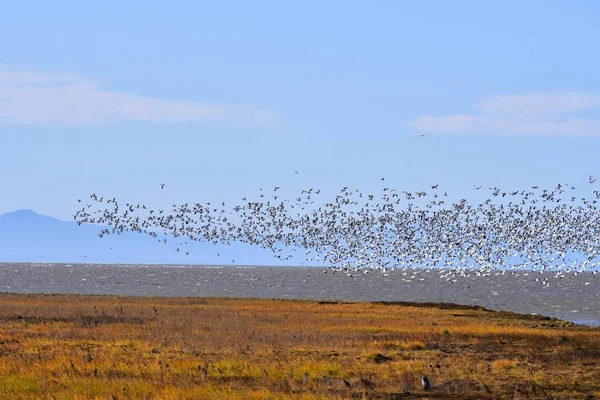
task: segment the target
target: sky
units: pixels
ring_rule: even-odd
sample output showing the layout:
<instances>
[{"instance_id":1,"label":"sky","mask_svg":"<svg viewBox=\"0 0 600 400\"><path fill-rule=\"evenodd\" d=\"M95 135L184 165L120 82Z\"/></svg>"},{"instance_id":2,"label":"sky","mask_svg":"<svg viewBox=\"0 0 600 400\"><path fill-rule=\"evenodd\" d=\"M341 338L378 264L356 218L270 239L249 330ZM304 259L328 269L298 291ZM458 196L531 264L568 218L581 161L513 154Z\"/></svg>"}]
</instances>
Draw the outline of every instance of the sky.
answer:
<instances>
[{"instance_id":1,"label":"sky","mask_svg":"<svg viewBox=\"0 0 600 400\"><path fill-rule=\"evenodd\" d=\"M291 195L310 187L336 193L343 185L370 191L384 185L401 190L419 190L434 184L456 196L477 199L475 184L521 190L534 184L550 187L560 182L584 185L590 175L600 175L600 57L598 50L600 3L593 1L539 1L299 2L261 1L82 2L57 1L49 2L19 1L4 6L0 18L0 162L2 181L0 213L26 208L64 220L71 219L79 203L91 193L155 207L184 202L225 201L231 203L276 185Z\"/></svg>"}]
</instances>

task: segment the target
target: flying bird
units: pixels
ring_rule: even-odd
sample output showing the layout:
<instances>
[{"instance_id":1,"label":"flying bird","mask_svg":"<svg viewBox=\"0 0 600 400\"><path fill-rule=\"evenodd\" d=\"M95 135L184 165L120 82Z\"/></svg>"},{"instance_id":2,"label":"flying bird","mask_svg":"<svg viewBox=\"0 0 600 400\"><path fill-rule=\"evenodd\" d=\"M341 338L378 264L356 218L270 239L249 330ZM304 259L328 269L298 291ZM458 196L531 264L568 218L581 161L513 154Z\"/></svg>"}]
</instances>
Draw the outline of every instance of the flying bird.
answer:
<instances>
[{"instance_id":1,"label":"flying bird","mask_svg":"<svg viewBox=\"0 0 600 400\"><path fill-rule=\"evenodd\" d=\"M548 189L531 186L531 190L504 190L490 185L489 198L476 204L464 198L448 205L444 199L449 194L437 192L438 183L427 186L434 191L398 191L387 186L379 193L372 194L344 186L333 200L320 202L316 198L321 190L315 188L303 189L298 196L272 204L273 194L268 201L264 195L243 197L243 203L226 207L225 202L173 204L172 211L127 203L120 207L116 199L90 194L91 204L78 210L74 216L76 223L94 224L103 227L99 237L133 231L153 236L157 241L167 243L167 236L186 238L175 251L187 255L186 240L228 245L239 242L271 249L277 259L288 260L297 249L307 250L306 259L320 261L356 280L359 271L366 273L375 270L387 271L402 267L405 281L420 281L424 279L419 270L440 267L440 278L453 284L460 277L519 275L519 268L526 268L530 274L547 272L560 279L581 274L588 270L594 274L600 265L600 240L589 233L600 231L600 191L593 191L595 197L589 198L569 194L562 197L563 189L570 185L560 184ZM536 278L538 283L549 286L551 277ZM573 251L587 257L577 259ZM588 176L591 184L597 179ZM473 185L478 191L484 186Z\"/></svg>"}]
</instances>

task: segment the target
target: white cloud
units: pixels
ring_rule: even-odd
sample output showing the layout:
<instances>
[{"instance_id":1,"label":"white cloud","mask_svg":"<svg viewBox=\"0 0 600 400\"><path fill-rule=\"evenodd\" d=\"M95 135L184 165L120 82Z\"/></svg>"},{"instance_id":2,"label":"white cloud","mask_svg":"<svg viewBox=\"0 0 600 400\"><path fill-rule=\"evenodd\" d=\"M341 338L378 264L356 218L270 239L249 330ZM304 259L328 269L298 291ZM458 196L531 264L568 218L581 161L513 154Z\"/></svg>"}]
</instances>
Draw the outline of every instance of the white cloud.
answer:
<instances>
[{"instance_id":1,"label":"white cloud","mask_svg":"<svg viewBox=\"0 0 600 400\"><path fill-rule=\"evenodd\" d=\"M466 134L546 135L553 136L569 135L574 136L600 136L600 95L572 92L563 93L532 93L519 95L497 96L484 99L480 102L477 108L481 111L480 115L458 114L443 116L437 116L427 115L423 116L408 124L413 128L420 131L431 133ZM584 117L583 113L589 114Z\"/></svg>"},{"instance_id":2,"label":"white cloud","mask_svg":"<svg viewBox=\"0 0 600 400\"><path fill-rule=\"evenodd\" d=\"M219 122L223 121L244 124L267 126L275 124L276 116L272 110L245 105L235 105L167 100L114 91L106 90L95 84L79 77L65 74L50 74L31 71L12 71L0 67L0 123L11 124L43 124L90 125L128 121L161 122Z\"/></svg>"}]
</instances>

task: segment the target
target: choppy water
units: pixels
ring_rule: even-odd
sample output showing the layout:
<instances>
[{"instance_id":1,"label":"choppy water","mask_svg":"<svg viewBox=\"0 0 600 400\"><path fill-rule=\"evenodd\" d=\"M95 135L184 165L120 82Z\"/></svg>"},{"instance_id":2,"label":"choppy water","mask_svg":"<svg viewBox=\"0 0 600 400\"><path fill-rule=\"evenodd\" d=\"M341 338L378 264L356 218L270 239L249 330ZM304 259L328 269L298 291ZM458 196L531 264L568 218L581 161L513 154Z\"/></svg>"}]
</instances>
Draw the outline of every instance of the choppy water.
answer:
<instances>
[{"instance_id":1,"label":"choppy water","mask_svg":"<svg viewBox=\"0 0 600 400\"><path fill-rule=\"evenodd\" d=\"M444 302L483 306L490 309L539 314L558 318L582 324L600 326L600 278L587 273L562 279L552 279L550 287L545 287L534 281L535 277L533 273L528 276L494 276L483 278L461 278L455 284L439 278L435 271L421 273L422 281L405 282L402 270L389 271L386 276L380 272L356 273L356 279L351 279L342 273L323 272L323 268L306 267L176 266L53 264L0 264L0 292L21 293L60 293L150 296L240 297L361 301L389 301Z\"/></svg>"}]
</instances>

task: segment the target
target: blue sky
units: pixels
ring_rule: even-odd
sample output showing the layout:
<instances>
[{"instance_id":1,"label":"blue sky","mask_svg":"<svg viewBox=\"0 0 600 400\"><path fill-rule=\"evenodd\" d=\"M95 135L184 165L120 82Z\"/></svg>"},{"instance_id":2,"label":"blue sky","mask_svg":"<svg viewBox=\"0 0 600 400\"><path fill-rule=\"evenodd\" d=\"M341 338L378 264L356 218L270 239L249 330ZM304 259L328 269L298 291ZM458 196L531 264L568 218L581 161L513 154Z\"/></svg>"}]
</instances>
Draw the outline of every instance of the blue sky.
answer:
<instances>
[{"instance_id":1,"label":"blue sky","mask_svg":"<svg viewBox=\"0 0 600 400\"><path fill-rule=\"evenodd\" d=\"M0 19L0 165L3 180L0 213L26 207L62 219L69 219L77 207L76 198L86 198L91 192L158 207L185 201L232 201L278 184L293 193L310 186L333 192L346 185L367 191L384 185L414 190L436 183L453 195L477 199L473 184L519 188L565 182L584 185L589 175L600 175L600 57L597 50L599 3L592 1L543 1L297 2L120 2L106 1L97 6L79 2L19 2L4 6Z\"/></svg>"}]
</instances>

